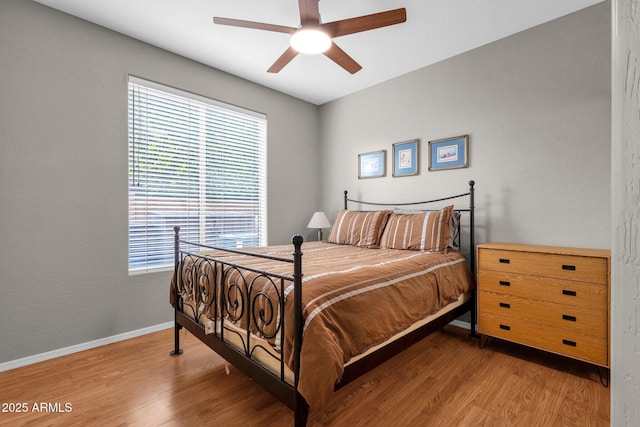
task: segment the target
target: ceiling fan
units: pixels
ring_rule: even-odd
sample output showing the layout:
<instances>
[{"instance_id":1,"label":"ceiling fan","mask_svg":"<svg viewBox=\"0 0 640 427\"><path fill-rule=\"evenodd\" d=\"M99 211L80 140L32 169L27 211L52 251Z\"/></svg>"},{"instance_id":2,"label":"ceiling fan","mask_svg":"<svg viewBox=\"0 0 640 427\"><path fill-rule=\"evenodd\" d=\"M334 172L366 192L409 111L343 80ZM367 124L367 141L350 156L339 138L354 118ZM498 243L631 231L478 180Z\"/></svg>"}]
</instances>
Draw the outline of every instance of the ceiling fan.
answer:
<instances>
[{"instance_id":1,"label":"ceiling fan","mask_svg":"<svg viewBox=\"0 0 640 427\"><path fill-rule=\"evenodd\" d=\"M322 53L353 75L363 67L333 42L333 38L406 22L406 9L402 8L326 23L321 22L319 10L319 0L298 0L300 13L300 26L296 28L292 27L249 21L218 17L213 17L213 22L217 24L291 34L290 45L267 71L271 73L277 73L281 70L300 53L306 53L315 54Z\"/></svg>"}]
</instances>

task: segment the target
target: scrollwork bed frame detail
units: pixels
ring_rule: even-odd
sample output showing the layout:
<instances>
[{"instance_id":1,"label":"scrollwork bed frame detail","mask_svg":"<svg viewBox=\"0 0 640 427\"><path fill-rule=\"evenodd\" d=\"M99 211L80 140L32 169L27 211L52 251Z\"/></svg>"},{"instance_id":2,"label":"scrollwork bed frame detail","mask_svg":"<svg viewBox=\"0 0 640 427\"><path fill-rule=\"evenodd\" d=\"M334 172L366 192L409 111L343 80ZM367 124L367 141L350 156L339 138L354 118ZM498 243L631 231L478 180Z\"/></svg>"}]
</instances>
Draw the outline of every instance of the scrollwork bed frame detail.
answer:
<instances>
[{"instance_id":1,"label":"scrollwork bed frame detail","mask_svg":"<svg viewBox=\"0 0 640 427\"><path fill-rule=\"evenodd\" d=\"M174 230L175 234L174 305L174 348L170 354L176 356L181 354L179 330L185 328L229 362L259 383L281 401L295 411L295 426L307 424L308 404L297 391L299 375L303 325L301 288L302 284L302 248L303 238L296 234L292 240L294 248L291 259L215 247L181 240L179 235L180 227L176 226ZM280 373L276 375L261 365L254 357L254 351L263 346L251 344L252 327L264 333L264 326L276 320L276 328L266 338L280 334L285 337L284 310L285 288L293 283L294 313L293 369L294 381L293 387L285 381L284 353L279 356ZM181 248L181 244L198 249L210 249L293 264L293 274L289 276L259 270L218 259L211 258ZM279 302L277 317L272 304L262 290L252 295L252 287L257 278L265 278L276 291ZM202 299L197 308L192 309L193 319L185 314L185 305L182 299L182 291L193 292L193 287ZM214 314L213 331L206 331L199 323L201 314L207 308L213 308ZM244 316L248 319L242 333L225 326L225 322L232 322ZM224 341L225 333L238 335L242 343L242 352ZM265 298L271 308L269 314L262 310L255 312L257 298ZM205 294L207 288L203 282L208 280L210 271L216 279L212 286L212 295ZM227 286L225 278L233 273L235 278ZM246 272L256 273L254 277L247 279ZM264 354L277 358L265 349ZM186 260L191 262L185 267ZM182 281L185 276L189 279Z\"/></svg>"},{"instance_id":2,"label":"scrollwork bed frame detail","mask_svg":"<svg viewBox=\"0 0 640 427\"><path fill-rule=\"evenodd\" d=\"M185 328L230 363L260 384L274 396L294 410L295 427L306 426L309 406L298 390L303 329L302 306L302 250L303 238L297 234L292 239L293 247L292 258L283 258L193 243L180 239L180 227L175 226L175 261L173 294L174 312L174 347L170 354L175 357L181 354L179 330ZM277 376L254 358L254 350L263 346L251 344L252 326L260 332L264 332L263 326L275 321L275 329L268 336L278 333L285 337L285 327L292 327L284 324L284 309L285 289L293 284L294 303L293 386L285 380L284 352L280 352L279 359L280 371ZM337 390L424 337L446 325L468 311L471 313L471 335L476 337L475 291L470 300L431 322L357 361L346 366L340 382L334 386ZM220 259L208 257L198 253L199 249L210 249L247 256L274 260L292 265L292 274L288 276L255 269ZM375 203L349 199L347 191L343 192L345 209L348 202L381 206L406 206L427 204L469 196L469 208L454 210L469 213L470 237L470 249L469 262L475 276L474 215L474 181L469 181L469 192L450 197L414 203ZM269 310L255 312L256 299L266 297L260 291L252 295L252 287L257 277L266 278L279 297L277 316L272 305L268 305ZM200 324L201 313L213 308L214 319L208 327ZM247 320L242 332L224 325L244 316ZM240 339L242 350L225 341L225 334L234 334ZM184 303L182 294L198 295L195 307ZM216 279L210 296L205 285L210 273ZM225 279L231 272L236 278L229 285ZM265 353L277 359L270 351L263 349ZM192 317L185 313L186 309L191 310ZM248 279L249 272L255 275Z\"/></svg>"}]
</instances>

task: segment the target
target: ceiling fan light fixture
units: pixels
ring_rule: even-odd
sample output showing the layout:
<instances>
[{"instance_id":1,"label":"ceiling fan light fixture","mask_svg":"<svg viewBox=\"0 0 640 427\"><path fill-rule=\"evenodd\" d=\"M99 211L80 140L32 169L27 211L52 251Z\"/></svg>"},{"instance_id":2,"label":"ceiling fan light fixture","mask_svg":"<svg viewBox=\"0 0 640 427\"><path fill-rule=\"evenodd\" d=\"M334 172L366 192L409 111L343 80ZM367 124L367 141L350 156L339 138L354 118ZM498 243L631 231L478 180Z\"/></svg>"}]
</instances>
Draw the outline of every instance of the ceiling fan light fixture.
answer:
<instances>
[{"instance_id":1,"label":"ceiling fan light fixture","mask_svg":"<svg viewBox=\"0 0 640 427\"><path fill-rule=\"evenodd\" d=\"M290 39L290 43L291 47L300 53L307 54L319 54L328 50L331 45L331 38L324 32L316 28L301 28L292 35Z\"/></svg>"}]
</instances>

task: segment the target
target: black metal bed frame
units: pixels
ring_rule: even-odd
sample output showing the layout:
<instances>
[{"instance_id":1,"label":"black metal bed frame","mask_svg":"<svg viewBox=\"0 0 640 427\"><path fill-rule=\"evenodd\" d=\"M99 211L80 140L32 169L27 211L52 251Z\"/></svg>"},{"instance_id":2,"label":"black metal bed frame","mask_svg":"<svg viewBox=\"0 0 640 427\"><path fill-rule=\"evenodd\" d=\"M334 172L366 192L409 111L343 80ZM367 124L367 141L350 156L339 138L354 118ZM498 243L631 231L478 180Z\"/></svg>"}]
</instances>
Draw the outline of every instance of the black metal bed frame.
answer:
<instances>
[{"instance_id":1,"label":"black metal bed frame","mask_svg":"<svg viewBox=\"0 0 640 427\"><path fill-rule=\"evenodd\" d=\"M252 378L278 399L294 410L296 427L306 425L309 406L298 390L303 327L301 290L302 286L302 237L296 234L292 239L293 247L292 258L283 258L192 243L181 239L179 235L180 227L175 227L174 312L174 348L170 355L175 356L181 355L179 331L184 328L234 366ZM353 363L346 366L342 377L335 390L342 387L401 351L469 311L471 315L471 336L477 337L476 331L475 290L470 300L434 320ZM286 370L283 352L277 360L280 366L279 373L273 373L254 358L254 352L264 346L252 344L252 328L264 333L266 326L272 326L283 338L285 334L284 312L285 288L293 286L294 309L293 384L289 384L285 379ZM220 259L211 258L198 253L199 249L211 249L292 264L292 275L284 275L258 270ZM475 278L474 205L474 181L469 181L469 191L455 196L413 203L375 203L349 199L346 190L344 194L345 210L348 202L379 206L404 206L429 204L469 196L469 208L454 210L469 213L470 244L469 263ZM278 307L274 307L265 292L253 290L252 286L258 278L278 295ZM195 308L184 304L180 294L185 291L199 294L200 304ZM207 308L213 308L215 321L204 327L199 323L201 314ZM225 323L233 322L244 316L248 319L241 335L236 328L229 328ZM243 345L240 350L225 341L225 334L235 334ZM213 292L209 293L207 285L210 277L216 278L212 284ZM264 336L269 339L275 336L273 332ZM228 279L233 272L234 280L228 283ZM184 311L191 310L193 318Z\"/></svg>"}]
</instances>

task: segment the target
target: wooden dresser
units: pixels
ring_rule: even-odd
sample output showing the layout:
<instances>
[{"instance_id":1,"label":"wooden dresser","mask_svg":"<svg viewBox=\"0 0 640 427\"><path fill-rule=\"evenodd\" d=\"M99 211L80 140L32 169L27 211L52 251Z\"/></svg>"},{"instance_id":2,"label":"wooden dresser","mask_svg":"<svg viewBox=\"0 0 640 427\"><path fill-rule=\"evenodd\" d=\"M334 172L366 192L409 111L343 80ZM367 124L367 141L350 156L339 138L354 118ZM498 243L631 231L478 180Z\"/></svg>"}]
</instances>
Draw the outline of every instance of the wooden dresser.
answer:
<instances>
[{"instance_id":1,"label":"wooden dresser","mask_svg":"<svg viewBox=\"0 0 640 427\"><path fill-rule=\"evenodd\" d=\"M515 342L581 360L604 367L609 367L610 250L603 250L497 243L477 245L478 275L478 311L479 333Z\"/></svg>"}]
</instances>

